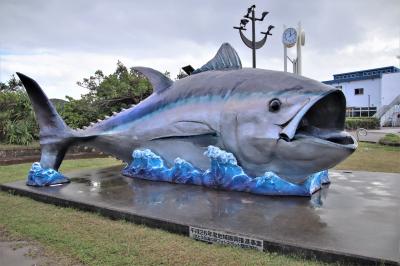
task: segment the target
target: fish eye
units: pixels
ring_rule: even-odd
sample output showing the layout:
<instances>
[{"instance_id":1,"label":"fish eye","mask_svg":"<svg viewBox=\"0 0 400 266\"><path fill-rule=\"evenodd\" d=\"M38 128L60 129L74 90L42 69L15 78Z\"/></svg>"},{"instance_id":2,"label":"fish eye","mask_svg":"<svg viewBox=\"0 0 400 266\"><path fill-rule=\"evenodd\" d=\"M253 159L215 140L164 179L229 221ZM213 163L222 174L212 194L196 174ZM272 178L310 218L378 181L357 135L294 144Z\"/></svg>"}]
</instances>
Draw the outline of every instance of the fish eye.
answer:
<instances>
[{"instance_id":1,"label":"fish eye","mask_svg":"<svg viewBox=\"0 0 400 266\"><path fill-rule=\"evenodd\" d=\"M272 99L269 104L269 111L272 112L278 112L280 109L281 104L280 100L275 98L276 99Z\"/></svg>"}]
</instances>

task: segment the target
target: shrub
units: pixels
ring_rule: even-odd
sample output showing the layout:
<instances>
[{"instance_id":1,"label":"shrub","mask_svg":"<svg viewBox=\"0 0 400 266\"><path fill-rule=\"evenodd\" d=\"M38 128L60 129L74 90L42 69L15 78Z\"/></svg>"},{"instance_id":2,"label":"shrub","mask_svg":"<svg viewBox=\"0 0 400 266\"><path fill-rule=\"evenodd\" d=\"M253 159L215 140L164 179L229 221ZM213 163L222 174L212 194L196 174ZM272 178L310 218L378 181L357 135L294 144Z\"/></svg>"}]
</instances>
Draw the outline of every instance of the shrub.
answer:
<instances>
[{"instance_id":1,"label":"shrub","mask_svg":"<svg viewBox=\"0 0 400 266\"><path fill-rule=\"evenodd\" d=\"M387 134L382 138L379 140L379 143L383 145L396 146L400 146L400 136L395 134L390 133L388 134Z\"/></svg>"},{"instance_id":2,"label":"shrub","mask_svg":"<svg viewBox=\"0 0 400 266\"><path fill-rule=\"evenodd\" d=\"M34 140L34 136L33 133L26 122L27 121L19 120L14 122L8 121L6 124L6 142L9 144L24 145L28 145Z\"/></svg>"},{"instance_id":3,"label":"shrub","mask_svg":"<svg viewBox=\"0 0 400 266\"><path fill-rule=\"evenodd\" d=\"M374 117L366 117L364 118L346 118L345 125L345 129L350 130L355 130L359 128L370 129L379 129L380 127L379 119L378 119Z\"/></svg>"},{"instance_id":4,"label":"shrub","mask_svg":"<svg viewBox=\"0 0 400 266\"><path fill-rule=\"evenodd\" d=\"M20 90L10 91L0 91L0 142L8 143L9 144L26 145L30 144L34 139L38 138L39 131L29 99L25 91Z\"/></svg>"}]
</instances>

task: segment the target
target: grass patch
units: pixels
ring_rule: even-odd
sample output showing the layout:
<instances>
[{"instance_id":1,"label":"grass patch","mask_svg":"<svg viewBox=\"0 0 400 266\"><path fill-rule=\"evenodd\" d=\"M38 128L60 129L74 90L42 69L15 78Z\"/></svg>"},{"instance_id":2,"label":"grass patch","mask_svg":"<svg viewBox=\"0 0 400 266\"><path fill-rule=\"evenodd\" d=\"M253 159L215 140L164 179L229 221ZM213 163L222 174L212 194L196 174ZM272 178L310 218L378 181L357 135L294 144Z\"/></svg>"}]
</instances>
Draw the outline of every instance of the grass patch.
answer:
<instances>
[{"instance_id":1,"label":"grass patch","mask_svg":"<svg viewBox=\"0 0 400 266\"><path fill-rule=\"evenodd\" d=\"M34 141L28 145L18 145L12 144L0 143L0 150L10 150L21 149L25 149L40 148L40 145L38 141Z\"/></svg>"},{"instance_id":2,"label":"grass patch","mask_svg":"<svg viewBox=\"0 0 400 266\"><path fill-rule=\"evenodd\" d=\"M195 241L186 237L122 221L113 221L95 214L68 208L64 208L42 203L26 198L12 195L4 192L0 192L0 224L13 235L37 241L52 253L70 257L72 261L77 261L90 265L158 265L162 264L173 265L217 265L221 264L234 265L324 265L321 263L293 257L217 245L211 245ZM90 168L107 166L119 164L119 161L107 158L64 161L62 170L66 171L78 168ZM4 183L24 178L31 164L21 164L23 165L0 166L0 182Z\"/></svg>"},{"instance_id":3,"label":"grass patch","mask_svg":"<svg viewBox=\"0 0 400 266\"><path fill-rule=\"evenodd\" d=\"M301 265L322 265L322 263L270 253L264 253L256 251L215 245L210 245L192 240L190 238L122 221L115 221L93 214L36 202L27 198L7 194L2 192L0 196L0 224L4 225L8 231L14 234L19 234L39 242L46 247L59 253L68 254L74 259L88 265L159 265L163 264L172 265Z\"/></svg>"},{"instance_id":4,"label":"grass patch","mask_svg":"<svg viewBox=\"0 0 400 266\"><path fill-rule=\"evenodd\" d=\"M400 136L396 134L390 133L388 134L387 134L382 138L379 141L379 143L383 145L396 146L400 146Z\"/></svg>"},{"instance_id":5,"label":"grass patch","mask_svg":"<svg viewBox=\"0 0 400 266\"><path fill-rule=\"evenodd\" d=\"M349 170L370 171L375 172L385 172L400 173L400 148L371 143L359 142L359 146L357 150L348 158L344 161L335 167L334 169Z\"/></svg>"},{"instance_id":6,"label":"grass patch","mask_svg":"<svg viewBox=\"0 0 400 266\"><path fill-rule=\"evenodd\" d=\"M70 171L74 169L85 169L105 167L122 164L120 163L122 162L112 158L95 158L93 159L67 160L64 160L61 166L60 171L62 172L66 172ZM0 166L0 183L6 183L14 181L19 180L25 179L32 164L33 163L26 163L24 164L18 164L6 166Z\"/></svg>"},{"instance_id":7,"label":"grass patch","mask_svg":"<svg viewBox=\"0 0 400 266\"><path fill-rule=\"evenodd\" d=\"M324 265L321 262L280 255L217 245L210 245L192 240L186 237L121 221L115 221L93 214L72 209L59 207L34 201L30 199L0 192L0 225L13 235L37 241L47 249L54 254L59 254L88 265L158 265L162 264L173 265L317 265ZM345 161L335 168L340 169L391 172L400 172L400 148L367 143L360 143L358 150ZM105 167L120 164L119 161L109 158L98 158L94 159L68 160L63 162L61 171L65 172L77 169ZM0 166L0 184L25 178L31 164L19 164L21 165Z\"/></svg>"}]
</instances>

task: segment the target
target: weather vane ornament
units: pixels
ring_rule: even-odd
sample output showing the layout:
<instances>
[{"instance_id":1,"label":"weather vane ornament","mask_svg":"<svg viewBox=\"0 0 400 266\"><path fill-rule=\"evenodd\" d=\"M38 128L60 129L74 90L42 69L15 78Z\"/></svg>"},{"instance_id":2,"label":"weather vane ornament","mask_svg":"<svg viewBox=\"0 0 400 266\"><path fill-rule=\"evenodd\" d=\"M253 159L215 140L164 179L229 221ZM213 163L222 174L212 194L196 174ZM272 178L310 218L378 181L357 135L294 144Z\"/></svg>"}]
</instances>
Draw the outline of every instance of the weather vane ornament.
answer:
<instances>
[{"instance_id":1,"label":"weather vane ornament","mask_svg":"<svg viewBox=\"0 0 400 266\"><path fill-rule=\"evenodd\" d=\"M73 130L66 125L40 87L34 80L22 74L17 73L27 91L33 106L40 129L41 163L34 163L28 175L27 185L43 186L67 183L68 179L57 171L69 147L75 145L90 146L121 159L128 163L123 175L155 181L200 185L223 190L247 192L264 195L288 195L309 196L329 181L326 169L333 167L355 151L357 143L352 136L344 131L345 107L345 98L341 90L307 78L283 72L242 67L237 52L226 42L221 47L215 57L191 75L175 82L156 70L145 67L133 68L148 78L153 87L153 94L135 106L116 114L85 129Z\"/></svg>"},{"instance_id":2,"label":"weather vane ornament","mask_svg":"<svg viewBox=\"0 0 400 266\"><path fill-rule=\"evenodd\" d=\"M239 31L240 36L245 45L251 49L252 49L252 56L253 68L256 68L256 50L261 48L262 47L263 47L266 42L268 35L273 35L269 32L275 27L269 24L267 31L265 32L260 32L265 36L260 41L256 41L255 38L255 22L258 21L263 21L266 16L269 12L266 11L262 12L262 14L260 18L256 18L255 15L255 9L256 7L257 6L253 5L247 9L247 12L243 19L241 19L239 27L234 27L234 29L238 29ZM250 19L252 27L252 39L250 40L244 35L245 34L242 32L246 30L246 26Z\"/></svg>"}]
</instances>

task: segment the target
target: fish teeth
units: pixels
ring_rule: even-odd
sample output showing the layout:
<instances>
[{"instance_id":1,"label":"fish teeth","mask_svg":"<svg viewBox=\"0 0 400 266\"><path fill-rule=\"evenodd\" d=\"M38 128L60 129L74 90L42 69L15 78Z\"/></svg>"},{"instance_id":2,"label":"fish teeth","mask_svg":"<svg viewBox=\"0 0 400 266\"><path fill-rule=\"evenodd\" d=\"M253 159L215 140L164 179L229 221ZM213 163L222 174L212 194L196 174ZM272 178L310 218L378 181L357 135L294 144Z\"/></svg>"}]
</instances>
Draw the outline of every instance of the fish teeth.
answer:
<instances>
[{"instance_id":1,"label":"fish teeth","mask_svg":"<svg viewBox=\"0 0 400 266\"><path fill-rule=\"evenodd\" d=\"M101 119L97 119L97 122L101 122L102 120Z\"/></svg>"},{"instance_id":2,"label":"fish teeth","mask_svg":"<svg viewBox=\"0 0 400 266\"><path fill-rule=\"evenodd\" d=\"M107 115L103 118L106 119L110 118L111 117Z\"/></svg>"},{"instance_id":3,"label":"fish teeth","mask_svg":"<svg viewBox=\"0 0 400 266\"><path fill-rule=\"evenodd\" d=\"M87 126L83 126L82 129L82 130L87 129Z\"/></svg>"},{"instance_id":4,"label":"fish teeth","mask_svg":"<svg viewBox=\"0 0 400 266\"><path fill-rule=\"evenodd\" d=\"M118 112L114 112L111 114L115 115L119 113Z\"/></svg>"},{"instance_id":5,"label":"fish teeth","mask_svg":"<svg viewBox=\"0 0 400 266\"><path fill-rule=\"evenodd\" d=\"M90 126L93 126L95 123L94 122L90 122Z\"/></svg>"}]
</instances>

